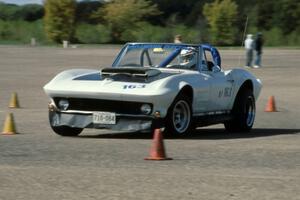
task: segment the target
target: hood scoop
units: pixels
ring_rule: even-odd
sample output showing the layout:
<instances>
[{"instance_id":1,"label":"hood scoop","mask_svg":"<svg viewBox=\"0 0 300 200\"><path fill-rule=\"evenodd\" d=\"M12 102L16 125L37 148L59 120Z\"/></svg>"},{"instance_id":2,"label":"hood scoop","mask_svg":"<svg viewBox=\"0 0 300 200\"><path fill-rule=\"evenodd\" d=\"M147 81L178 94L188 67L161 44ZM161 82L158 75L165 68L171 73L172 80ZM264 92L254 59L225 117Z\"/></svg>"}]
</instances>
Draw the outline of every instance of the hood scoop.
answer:
<instances>
[{"instance_id":1,"label":"hood scoop","mask_svg":"<svg viewBox=\"0 0 300 200\"><path fill-rule=\"evenodd\" d=\"M105 77L108 76L120 75L124 75L132 77L136 77L147 78L153 77L158 75L162 72L161 71L156 69L150 68L145 68L139 67L141 68L134 67L136 68L125 67L115 68L117 67L112 67L110 68L105 68L101 70L101 75Z\"/></svg>"}]
</instances>

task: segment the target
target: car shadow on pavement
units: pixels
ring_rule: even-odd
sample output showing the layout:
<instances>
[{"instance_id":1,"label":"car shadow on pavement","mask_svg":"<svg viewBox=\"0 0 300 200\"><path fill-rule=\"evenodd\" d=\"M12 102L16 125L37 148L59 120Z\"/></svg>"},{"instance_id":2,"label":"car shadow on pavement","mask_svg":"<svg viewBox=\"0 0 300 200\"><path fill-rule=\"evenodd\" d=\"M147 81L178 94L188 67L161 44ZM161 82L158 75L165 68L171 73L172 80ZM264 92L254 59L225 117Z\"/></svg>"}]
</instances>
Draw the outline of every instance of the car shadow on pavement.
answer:
<instances>
[{"instance_id":1,"label":"car shadow on pavement","mask_svg":"<svg viewBox=\"0 0 300 200\"><path fill-rule=\"evenodd\" d=\"M152 139L152 133L148 133L132 132L110 133L106 132L108 133L104 133L93 135L84 135L84 134L77 136L80 138L84 138L107 139Z\"/></svg>"},{"instance_id":2,"label":"car shadow on pavement","mask_svg":"<svg viewBox=\"0 0 300 200\"><path fill-rule=\"evenodd\" d=\"M192 132L192 134L184 139L207 139L216 140L221 139L219 140L230 139L242 139L262 137L266 137L278 135L299 134L300 134L300 129L286 129L266 128L259 128L253 129L249 132L240 132L232 133L228 132L224 129L220 128L221 129L198 129Z\"/></svg>"},{"instance_id":3,"label":"car shadow on pavement","mask_svg":"<svg viewBox=\"0 0 300 200\"><path fill-rule=\"evenodd\" d=\"M227 132L225 129L219 128L214 129L197 129L191 132L188 136L180 137L175 137L167 135L163 137L166 139L182 139L189 140L187 139L195 140L199 139L200 140L216 140L237 139L242 139L262 137L268 137L277 135L300 134L300 129L287 129L265 128L261 128L253 129L249 132L243 133L242 132L232 133ZM79 138L112 139L152 139L153 135L152 133L126 132L120 133L106 133L94 135L80 135Z\"/></svg>"}]
</instances>

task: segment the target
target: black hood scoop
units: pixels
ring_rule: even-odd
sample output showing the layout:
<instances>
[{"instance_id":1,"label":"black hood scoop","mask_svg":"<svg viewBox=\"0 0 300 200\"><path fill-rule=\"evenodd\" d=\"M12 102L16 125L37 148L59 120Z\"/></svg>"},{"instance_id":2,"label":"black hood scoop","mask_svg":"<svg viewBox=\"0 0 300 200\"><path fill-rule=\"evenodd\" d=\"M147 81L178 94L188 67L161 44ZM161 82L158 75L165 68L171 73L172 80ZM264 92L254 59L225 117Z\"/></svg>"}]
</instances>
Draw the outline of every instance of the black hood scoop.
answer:
<instances>
[{"instance_id":1,"label":"black hood scoop","mask_svg":"<svg viewBox=\"0 0 300 200\"><path fill-rule=\"evenodd\" d=\"M104 77L112 76L117 75L124 75L132 77L136 77L147 78L153 77L158 75L162 72L160 70L151 68L142 68L134 67L136 68L125 67L115 68L117 67L113 67L109 68L105 68L101 70L101 75Z\"/></svg>"}]
</instances>

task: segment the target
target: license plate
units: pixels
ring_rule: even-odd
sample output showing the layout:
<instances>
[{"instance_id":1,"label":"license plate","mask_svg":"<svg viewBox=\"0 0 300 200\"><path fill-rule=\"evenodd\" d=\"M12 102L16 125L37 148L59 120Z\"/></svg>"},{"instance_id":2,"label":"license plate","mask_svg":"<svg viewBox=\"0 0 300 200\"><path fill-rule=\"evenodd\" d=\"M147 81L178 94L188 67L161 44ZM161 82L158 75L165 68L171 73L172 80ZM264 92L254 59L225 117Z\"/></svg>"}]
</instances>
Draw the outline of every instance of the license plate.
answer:
<instances>
[{"instance_id":1,"label":"license plate","mask_svg":"<svg viewBox=\"0 0 300 200\"><path fill-rule=\"evenodd\" d=\"M93 113L93 123L98 124L116 124L116 115L115 113L107 112L97 112Z\"/></svg>"}]
</instances>

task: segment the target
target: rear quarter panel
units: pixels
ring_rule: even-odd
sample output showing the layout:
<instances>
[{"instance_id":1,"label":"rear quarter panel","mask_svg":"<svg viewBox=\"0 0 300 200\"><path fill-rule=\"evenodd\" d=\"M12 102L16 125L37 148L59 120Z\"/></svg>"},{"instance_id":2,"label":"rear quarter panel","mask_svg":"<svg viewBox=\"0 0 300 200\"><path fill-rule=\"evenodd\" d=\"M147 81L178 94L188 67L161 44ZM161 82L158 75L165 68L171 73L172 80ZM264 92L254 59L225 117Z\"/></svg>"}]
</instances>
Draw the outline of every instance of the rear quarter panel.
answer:
<instances>
[{"instance_id":1,"label":"rear quarter panel","mask_svg":"<svg viewBox=\"0 0 300 200\"><path fill-rule=\"evenodd\" d=\"M248 80L249 80L252 82L253 86L253 92L255 99L256 100L257 100L261 91L262 85L262 83L260 79L256 78L253 74L246 70L242 69L233 69L228 73L230 73L234 81L234 89L233 98L231 103L231 107L233 107L234 101L242 85Z\"/></svg>"}]
</instances>

